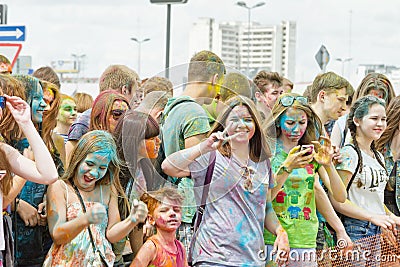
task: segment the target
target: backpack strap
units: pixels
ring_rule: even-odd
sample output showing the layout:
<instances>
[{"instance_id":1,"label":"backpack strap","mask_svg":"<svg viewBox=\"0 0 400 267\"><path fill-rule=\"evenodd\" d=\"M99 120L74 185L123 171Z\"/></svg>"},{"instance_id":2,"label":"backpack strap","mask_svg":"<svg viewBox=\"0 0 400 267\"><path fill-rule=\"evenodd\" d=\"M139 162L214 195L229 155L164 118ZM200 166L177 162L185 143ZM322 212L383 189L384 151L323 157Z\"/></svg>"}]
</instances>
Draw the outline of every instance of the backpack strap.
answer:
<instances>
[{"instance_id":1,"label":"backpack strap","mask_svg":"<svg viewBox=\"0 0 400 267\"><path fill-rule=\"evenodd\" d=\"M353 148L357 153L358 158L357 159L357 165L355 171L352 176L346 188L346 189L347 194L358 172L360 167L359 162L359 160L358 160L361 156L361 155L358 150L357 150L353 144L347 144L344 146L349 146Z\"/></svg>"},{"instance_id":2,"label":"backpack strap","mask_svg":"<svg viewBox=\"0 0 400 267\"><path fill-rule=\"evenodd\" d=\"M346 138L348 131L348 126L346 122L345 124L345 128L343 130L343 137L340 143L340 147L343 147L345 144Z\"/></svg>"},{"instance_id":3,"label":"backpack strap","mask_svg":"<svg viewBox=\"0 0 400 267\"><path fill-rule=\"evenodd\" d=\"M196 214L196 218L194 227L194 231L196 232L201 222L203 217L206 204L206 201L208 197L209 189L212 178L216 160L216 151L214 150L210 152L209 164L207 170L204 183L202 195L200 206L197 211Z\"/></svg>"},{"instance_id":4,"label":"backpack strap","mask_svg":"<svg viewBox=\"0 0 400 267\"><path fill-rule=\"evenodd\" d=\"M164 161L166 157L165 153L164 142L163 133L162 129L166 119L168 115L163 113L161 116L160 127L160 131L159 135L160 141L160 145L158 155L156 161L155 159L154 167L158 174L166 180L178 186L181 180L182 179L176 179L176 181L172 181L169 177L169 176L165 174L162 170L161 165L163 161ZM179 101L175 101L169 108L170 111L176 107L178 105L182 103L195 102L193 99L183 99Z\"/></svg>"}]
</instances>

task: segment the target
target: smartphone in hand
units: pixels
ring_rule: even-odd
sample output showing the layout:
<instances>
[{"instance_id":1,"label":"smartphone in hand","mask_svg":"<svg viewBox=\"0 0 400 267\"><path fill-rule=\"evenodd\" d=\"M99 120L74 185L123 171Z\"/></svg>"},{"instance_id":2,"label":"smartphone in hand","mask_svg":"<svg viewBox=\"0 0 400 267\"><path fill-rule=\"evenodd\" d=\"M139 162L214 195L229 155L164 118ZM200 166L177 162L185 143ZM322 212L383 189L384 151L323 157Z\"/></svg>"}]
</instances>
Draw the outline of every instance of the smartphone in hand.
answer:
<instances>
[{"instance_id":1,"label":"smartphone in hand","mask_svg":"<svg viewBox=\"0 0 400 267\"><path fill-rule=\"evenodd\" d=\"M311 145L301 145L300 151L307 150L309 151L304 154L306 156L311 155L314 150L314 145L310 144Z\"/></svg>"}]
</instances>

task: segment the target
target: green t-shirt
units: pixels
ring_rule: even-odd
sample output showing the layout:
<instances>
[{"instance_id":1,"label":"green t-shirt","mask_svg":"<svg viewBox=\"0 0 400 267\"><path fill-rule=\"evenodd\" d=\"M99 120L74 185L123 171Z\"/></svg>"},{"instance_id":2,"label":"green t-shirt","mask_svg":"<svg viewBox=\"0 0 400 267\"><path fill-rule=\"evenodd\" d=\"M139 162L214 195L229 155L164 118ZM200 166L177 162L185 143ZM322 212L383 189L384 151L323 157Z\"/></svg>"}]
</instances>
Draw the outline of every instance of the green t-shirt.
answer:
<instances>
[{"instance_id":1,"label":"green t-shirt","mask_svg":"<svg viewBox=\"0 0 400 267\"><path fill-rule=\"evenodd\" d=\"M318 219L316 213L316 207L314 191L314 180L315 174L318 169L319 165L313 162L308 165L304 168L294 169L288 177L283 186L272 203L273 207L282 226L287 232L289 240L289 244L291 248L315 248L318 229ZM287 153L282 150L277 151L271 162L273 173L277 171L288 155ZM264 229L264 239L266 244L272 245L275 240L275 236L268 231Z\"/></svg>"},{"instance_id":2,"label":"green t-shirt","mask_svg":"<svg viewBox=\"0 0 400 267\"><path fill-rule=\"evenodd\" d=\"M208 118L203 108L189 97L187 95L174 98L170 98L164 110L164 122L162 126L163 143L166 157L177 151L183 150L185 147L185 139L194 136L207 133L210 129ZM195 186L191 178L180 178L180 181L178 185L178 191L184 196L184 200L182 204L182 221L186 223L191 223L196 210L196 204L193 186ZM171 177L172 182L178 179L173 177ZM177 101L182 103L175 105Z\"/></svg>"}]
</instances>

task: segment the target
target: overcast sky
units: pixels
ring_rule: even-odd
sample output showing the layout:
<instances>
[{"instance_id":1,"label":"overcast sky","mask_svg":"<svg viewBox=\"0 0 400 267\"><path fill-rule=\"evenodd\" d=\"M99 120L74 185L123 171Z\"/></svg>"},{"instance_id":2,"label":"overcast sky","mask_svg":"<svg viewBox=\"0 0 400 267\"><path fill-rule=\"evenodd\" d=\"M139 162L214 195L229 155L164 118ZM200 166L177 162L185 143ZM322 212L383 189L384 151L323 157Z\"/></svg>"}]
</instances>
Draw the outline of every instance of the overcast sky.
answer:
<instances>
[{"instance_id":1,"label":"overcast sky","mask_svg":"<svg viewBox=\"0 0 400 267\"><path fill-rule=\"evenodd\" d=\"M165 62L166 6L150 4L150 0L71 0L67 1L55 0L2 0L8 7L8 25L27 25L27 36L20 55L32 55L34 69L44 65L50 65L50 61L72 59L71 54L85 54L85 76L98 77L109 64L125 64L137 70L137 44L130 40L131 37L152 39L142 45L142 58L141 77L149 77L163 70ZM291 20L297 22L296 77L295 82L311 81L320 70L314 57L322 43L326 46L331 56L327 69L341 73L341 64L333 59L352 57L350 68L345 67L345 76L351 75L350 80L355 81L355 69L358 64L388 64L400 66L400 0L337 0L333 1L321 0L267 0L265 5L252 11L252 20L265 24L278 24L283 20ZM188 39L191 26L199 17L214 17L217 22L234 20L247 21L247 10L235 5L236 0L188 0L187 4L176 4L172 8L170 66L187 63L191 55L188 54ZM350 9L352 11L351 22L351 49L349 54ZM246 0L249 5L257 4L261 0Z\"/></svg>"}]
</instances>

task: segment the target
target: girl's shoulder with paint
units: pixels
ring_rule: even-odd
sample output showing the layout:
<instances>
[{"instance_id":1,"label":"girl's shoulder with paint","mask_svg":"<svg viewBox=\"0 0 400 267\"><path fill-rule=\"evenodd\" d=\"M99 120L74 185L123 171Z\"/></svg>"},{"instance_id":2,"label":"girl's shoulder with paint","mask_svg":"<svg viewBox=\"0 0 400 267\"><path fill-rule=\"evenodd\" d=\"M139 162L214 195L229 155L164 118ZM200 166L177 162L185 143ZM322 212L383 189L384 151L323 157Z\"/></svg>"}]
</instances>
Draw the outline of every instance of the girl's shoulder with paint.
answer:
<instances>
[{"instance_id":1,"label":"girl's shoulder with paint","mask_svg":"<svg viewBox=\"0 0 400 267\"><path fill-rule=\"evenodd\" d=\"M57 179L54 183L49 185L48 189L54 189L58 188L57 189L61 188L65 190L66 188L67 183L63 180L59 178L60 179Z\"/></svg>"},{"instance_id":2,"label":"girl's shoulder with paint","mask_svg":"<svg viewBox=\"0 0 400 267\"><path fill-rule=\"evenodd\" d=\"M340 152L342 156L346 154L347 155L357 155L357 152L353 146L355 145L347 145L343 146L340 150Z\"/></svg>"}]
</instances>

